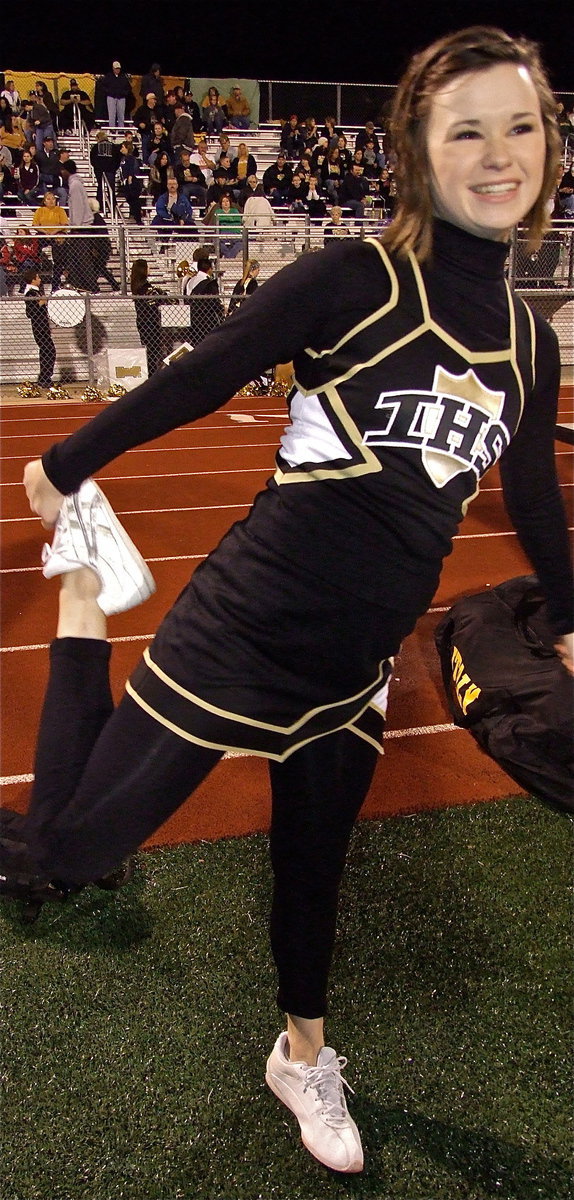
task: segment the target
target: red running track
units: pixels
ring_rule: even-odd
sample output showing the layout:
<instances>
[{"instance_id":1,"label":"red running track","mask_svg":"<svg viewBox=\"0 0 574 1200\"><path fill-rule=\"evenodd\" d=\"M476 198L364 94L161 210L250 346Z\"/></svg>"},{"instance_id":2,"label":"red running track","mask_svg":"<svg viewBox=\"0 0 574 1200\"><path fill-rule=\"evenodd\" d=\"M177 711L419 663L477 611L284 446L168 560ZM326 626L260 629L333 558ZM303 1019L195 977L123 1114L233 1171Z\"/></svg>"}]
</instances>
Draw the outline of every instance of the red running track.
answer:
<instances>
[{"instance_id":1,"label":"red running track","mask_svg":"<svg viewBox=\"0 0 574 1200\"><path fill-rule=\"evenodd\" d=\"M273 471L275 449L286 418L281 398L241 397L204 419L121 457L97 476L133 540L149 562L157 582L157 592L145 605L111 619L108 633L113 644L112 684L116 698L161 618L194 569L233 521L244 517L253 497ZM479 752L469 734L453 728L444 706L433 633L443 611L461 597L529 570L502 505L498 472L492 469L463 524L432 605L402 649L391 691L387 745L362 815L383 816L496 799L518 790L506 775ZM30 787L35 735L47 674L47 646L55 629L58 583L44 581L38 563L45 534L37 518L30 515L21 481L24 464L89 419L101 406L71 403L3 405L0 543L3 549L0 579L3 618L1 694L3 720L2 803L25 811ZM269 807L266 762L257 758L234 756L223 761L195 795L150 839L149 845L241 834L268 829ZM573 447L557 442L558 471L569 511L571 503ZM562 389L560 418L572 421L573 388Z\"/></svg>"}]
</instances>

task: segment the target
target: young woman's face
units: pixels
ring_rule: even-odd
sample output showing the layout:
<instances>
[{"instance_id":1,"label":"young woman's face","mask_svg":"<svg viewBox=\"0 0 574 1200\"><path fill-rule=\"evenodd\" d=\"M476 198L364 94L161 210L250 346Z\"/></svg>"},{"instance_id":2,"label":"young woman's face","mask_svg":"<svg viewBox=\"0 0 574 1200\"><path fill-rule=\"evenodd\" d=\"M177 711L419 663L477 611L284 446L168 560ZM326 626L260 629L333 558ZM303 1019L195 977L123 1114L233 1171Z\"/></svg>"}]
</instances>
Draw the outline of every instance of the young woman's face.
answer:
<instances>
[{"instance_id":1,"label":"young woman's face","mask_svg":"<svg viewBox=\"0 0 574 1200\"><path fill-rule=\"evenodd\" d=\"M439 216L475 235L495 240L505 240L511 228L527 214L539 195L543 179L546 147L540 104L534 85L526 68L512 64L500 64L482 71L463 74L433 96L428 120L427 141L434 212Z\"/></svg>"},{"instance_id":2,"label":"young woman's face","mask_svg":"<svg viewBox=\"0 0 574 1200\"><path fill-rule=\"evenodd\" d=\"M224 211L229 211L231 206L230 200L229 196L225 195L221 199L221 206Z\"/></svg>"}]
</instances>

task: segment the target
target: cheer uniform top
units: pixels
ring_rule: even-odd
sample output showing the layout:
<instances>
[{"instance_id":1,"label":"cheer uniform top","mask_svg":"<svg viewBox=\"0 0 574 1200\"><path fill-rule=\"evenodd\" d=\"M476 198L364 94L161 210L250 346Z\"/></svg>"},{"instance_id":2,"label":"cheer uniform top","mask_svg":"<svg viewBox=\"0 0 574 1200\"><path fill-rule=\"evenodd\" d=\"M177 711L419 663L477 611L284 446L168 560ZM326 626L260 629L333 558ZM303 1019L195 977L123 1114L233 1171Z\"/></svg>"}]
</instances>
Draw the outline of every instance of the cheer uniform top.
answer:
<instances>
[{"instance_id":1,"label":"cheer uniform top","mask_svg":"<svg viewBox=\"0 0 574 1200\"><path fill-rule=\"evenodd\" d=\"M243 522L237 522L196 573L165 619L127 686L132 697L161 723L193 742L282 759L313 738L345 727L378 744L381 697L390 670L388 661L433 598L443 560L483 473L500 458L506 507L545 590L557 635L570 631L572 587L566 524L554 464L554 435L559 374L557 340L550 327L510 293L503 277L507 248L436 221L432 263L421 268L413 257L390 256L380 242L347 240L302 258L276 275L194 352L130 393L43 457L47 476L64 494L125 450L216 409L273 362L294 360L296 383L288 402L290 421L281 440L275 473Z\"/></svg>"}]
</instances>

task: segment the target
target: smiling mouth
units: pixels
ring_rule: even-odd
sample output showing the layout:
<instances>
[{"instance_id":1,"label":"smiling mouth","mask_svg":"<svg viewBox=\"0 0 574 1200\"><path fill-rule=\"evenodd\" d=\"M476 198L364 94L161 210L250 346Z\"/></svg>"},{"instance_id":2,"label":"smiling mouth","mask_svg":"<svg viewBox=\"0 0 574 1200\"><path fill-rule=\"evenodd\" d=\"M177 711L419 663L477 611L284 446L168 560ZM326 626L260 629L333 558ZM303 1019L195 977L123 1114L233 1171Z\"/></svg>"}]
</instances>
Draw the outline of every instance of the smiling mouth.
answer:
<instances>
[{"instance_id":1,"label":"smiling mouth","mask_svg":"<svg viewBox=\"0 0 574 1200\"><path fill-rule=\"evenodd\" d=\"M518 184L515 182L507 182L505 183L496 183L473 186L470 190L476 194L483 195L500 195L509 194L516 191Z\"/></svg>"}]
</instances>

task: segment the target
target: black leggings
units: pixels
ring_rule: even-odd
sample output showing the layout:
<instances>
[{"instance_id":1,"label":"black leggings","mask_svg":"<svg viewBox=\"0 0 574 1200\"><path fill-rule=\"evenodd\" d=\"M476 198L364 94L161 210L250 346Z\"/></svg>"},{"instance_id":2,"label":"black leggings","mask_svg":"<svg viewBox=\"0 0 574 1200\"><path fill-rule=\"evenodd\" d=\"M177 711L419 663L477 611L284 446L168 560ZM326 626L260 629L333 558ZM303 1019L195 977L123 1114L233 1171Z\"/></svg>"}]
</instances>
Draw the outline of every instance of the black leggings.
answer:
<instances>
[{"instance_id":1,"label":"black leggings","mask_svg":"<svg viewBox=\"0 0 574 1200\"><path fill-rule=\"evenodd\" d=\"M38 735L34 785L28 817L29 846L47 877L70 883L86 883L107 873L152 834L179 807L213 769L223 752L198 746L163 727L126 694L115 711L109 684L109 643L90 639L62 638L52 643L50 675ZM338 893L352 826L369 788L377 759L377 749L346 730L311 742L282 763L270 763L272 794L271 854L274 877L271 929L272 948L279 976L278 1004L287 1012L307 1018L321 1017L326 1009L327 981L334 943Z\"/></svg>"}]
</instances>

